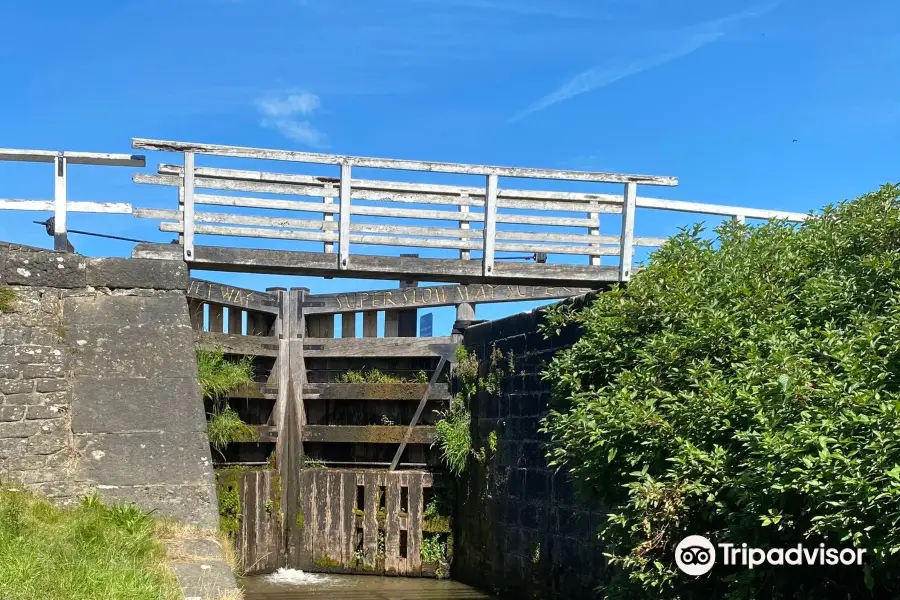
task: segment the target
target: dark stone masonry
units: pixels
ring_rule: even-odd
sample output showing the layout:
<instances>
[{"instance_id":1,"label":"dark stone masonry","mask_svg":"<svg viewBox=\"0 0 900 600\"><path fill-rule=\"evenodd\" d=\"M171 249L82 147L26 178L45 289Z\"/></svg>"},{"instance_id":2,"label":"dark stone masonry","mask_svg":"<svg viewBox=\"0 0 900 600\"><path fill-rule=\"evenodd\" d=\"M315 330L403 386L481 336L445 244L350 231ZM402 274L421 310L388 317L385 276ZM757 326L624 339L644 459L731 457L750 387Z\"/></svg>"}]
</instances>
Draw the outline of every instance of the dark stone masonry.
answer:
<instances>
[{"instance_id":1,"label":"dark stone masonry","mask_svg":"<svg viewBox=\"0 0 900 600\"><path fill-rule=\"evenodd\" d=\"M193 337L185 297L188 275L182 262L109 258L97 259L0 243L0 285L9 286L16 296L13 313L0 313L0 476L66 504L95 491L106 501L130 501L156 513L205 527L216 528L217 516L213 471L198 380Z\"/></svg>"},{"instance_id":2,"label":"dark stone masonry","mask_svg":"<svg viewBox=\"0 0 900 600\"><path fill-rule=\"evenodd\" d=\"M453 570L454 578L509 598L582 599L592 597L602 578L606 564L595 532L607 516L599 506L579 501L565 471L550 469L545 458L544 438L539 431L541 419L547 414L552 385L541 376L546 365L559 350L570 347L581 337L579 328L571 326L547 340L538 329L544 318L538 310L468 327L464 335L464 345L478 356L482 377L488 377L495 348L503 354L493 367L501 375L499 395L480 390L472 403L472 448L485 458L472 460L460 487L456 520ZM491 432L496 433L496 452L490 449ZM591 296L566 301L576 304L588 302Z\"/></svg>"}]
</instances>

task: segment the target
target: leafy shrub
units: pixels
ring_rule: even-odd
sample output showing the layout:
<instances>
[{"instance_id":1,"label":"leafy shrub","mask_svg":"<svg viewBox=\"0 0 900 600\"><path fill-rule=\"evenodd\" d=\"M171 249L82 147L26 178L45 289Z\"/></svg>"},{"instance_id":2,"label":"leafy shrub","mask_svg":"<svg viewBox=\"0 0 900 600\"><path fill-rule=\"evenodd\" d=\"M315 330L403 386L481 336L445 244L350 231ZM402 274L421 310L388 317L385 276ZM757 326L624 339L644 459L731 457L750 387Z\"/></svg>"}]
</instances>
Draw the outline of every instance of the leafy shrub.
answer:
<instances>
[{"instance_id":1,"label":"leafy shrub","mask_svg":"<svg viewBox=\"0 0 900 600\"><path fill-rule=\"evenodd\" d=\"M543 424L551 440L549 458L569 469L585 494L602 498L611 515L600 534L616 567L605 592L608 597L781 598L867 597L897 588L900 536L900 186L886 186L857 200L826 208L822 215L797 227L775 221L755 228L728 222L717 228L718 241L702 240L700 227L682 232L654 254L648 268L637 274L627 288L602 294L580 314L552 313L548 327L558 329L573 319L580 323L584 335L570 350L559 353L544 375L553 382L555 407ZM854 568L761 567L729 571L717 565L709 576L694 579L680 574L674 564L674 545L688 534L764 548L784 548L798 545L866 548L872 560L865 570Z\"/></svg>"},{"instance_id":2,"label":"leafy shrub","mask_svg":"<svg viewBox=\"0 0 900 600\"><path fill-rule=\"evenodd\" d=\"M443 462L454 475L459 476L465 471L472 448L470 429L471 415L466 403L458 393L452 398L448 409L440 413L441 419L435 424L435 444L440 448Z\"/></svg>"},{"instance_id":3,"label":"leafy shrub","mask_svg":"<svg viewBox=\"0 0 900 600\"><path fill-rule=\"evenodd\" d=\"M423 536L421 549L420 550L421 560L426 563L433 563L443 561L447 553L447 545L439 534L427 534Z\"/></svg>"},{"instance_id":4,"label":"leafy shrub","mask_svg":"<svg viewBox=\"0 0 900 600\"><path fill-rule=\"evenodd\" d=\"M254 383L252 357L245 357L239 360L230 360L225 358L223 350L219 348L214 351L202 350L198 351L198 373L202 392L204 396L213 399L218 399L243 386Z\"/></svg>"}]
</instances>

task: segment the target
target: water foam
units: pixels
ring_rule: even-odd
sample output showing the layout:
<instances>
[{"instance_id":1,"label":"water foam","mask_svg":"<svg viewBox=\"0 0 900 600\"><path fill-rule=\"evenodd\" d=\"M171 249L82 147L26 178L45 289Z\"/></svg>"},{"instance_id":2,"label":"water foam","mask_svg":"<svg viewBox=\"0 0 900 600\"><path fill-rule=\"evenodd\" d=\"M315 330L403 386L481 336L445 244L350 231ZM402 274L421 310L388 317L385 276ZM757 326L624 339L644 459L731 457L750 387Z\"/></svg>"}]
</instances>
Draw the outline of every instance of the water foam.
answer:
<instances>
[{"instance_id":1,"label":"water foam","mask_svg":"<svg viewBox=\"0 0 900 600\"><path fill-rule=\"evenodd\" d=\"M333 580L329 577L305 572L301 570L286 568L281 568L273 573L264 576L263 578L267 583L285 585L307 585L328 583Z\"/></svg>"}]
</instances>

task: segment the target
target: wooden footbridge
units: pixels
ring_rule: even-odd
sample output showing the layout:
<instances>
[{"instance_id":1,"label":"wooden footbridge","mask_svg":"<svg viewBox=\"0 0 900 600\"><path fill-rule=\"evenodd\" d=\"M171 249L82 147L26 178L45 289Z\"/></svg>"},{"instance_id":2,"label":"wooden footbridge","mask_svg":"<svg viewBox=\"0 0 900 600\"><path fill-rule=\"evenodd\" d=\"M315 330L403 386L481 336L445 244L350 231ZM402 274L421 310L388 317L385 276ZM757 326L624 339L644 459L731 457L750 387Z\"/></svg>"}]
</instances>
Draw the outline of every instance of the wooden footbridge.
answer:
<instances>
[{"instance_id":1,"label":"wooden footbridge","mask_svg":"<svg viewBox=\"0 0 900 600\"><path fill-rule=\"evenodd\" d=\"M231 393L227 401L259 434L259 442L232 444L222 452L220 463L261 468L276 457L277 470L248 471L241 482L242 522L238 539L244 565L252 573L287 565L310 570L430 575L440 566L424 564L419 552L428 536L448 536L447 523L428 510L441 486L440 464L432 444L436 414L451 400L449 369L460 329L475 318L475 304L569 297L631 279L634 247L659 247L666 240L637 234L637 208L756 219L805 220L802 214L639 196L638 187L677 185L670 177L397 160L142 139L133 139L133 148L180 154L179 164L158 163L155 173L135 172L134 182L173 188L169 209L68 200L68 165L145 166L144 155L0 150L0 160L52 163L55 195L47 200L0 199L0 210L51 211L56 249L68 250L67 212L121 213L158 221L160 231L177 234L177 243L139 243L132 257L183 260L195 270L395 280L400 287L315 295L307 288L248 290L193 278L186 296L198 346L253 358L257 383ZM416 337L419 308L457 306L457 329L448 337ZM346 372L377 369L394 377L391 383L346 382ZM413 172L470 180L465 185L403 181ZM600 217L617 223L617 235L600 235ZM262 161L284 167L281 171L246 169ZM198 156L216 165L233 160L232 168L196 165ZM510 254L527 255L526 263L509 260ZM530 189L522 181L538 181L542 189ZM379 313L383 313L383 335L378 337ZM451 285L419 286L418 282L443 282ZM341 320L341 337L335 337L335 320ZM372 177L385 171L393 175L388 180ZM417 252L397 255L397 247Z\"/></svg>"}]
</instances>

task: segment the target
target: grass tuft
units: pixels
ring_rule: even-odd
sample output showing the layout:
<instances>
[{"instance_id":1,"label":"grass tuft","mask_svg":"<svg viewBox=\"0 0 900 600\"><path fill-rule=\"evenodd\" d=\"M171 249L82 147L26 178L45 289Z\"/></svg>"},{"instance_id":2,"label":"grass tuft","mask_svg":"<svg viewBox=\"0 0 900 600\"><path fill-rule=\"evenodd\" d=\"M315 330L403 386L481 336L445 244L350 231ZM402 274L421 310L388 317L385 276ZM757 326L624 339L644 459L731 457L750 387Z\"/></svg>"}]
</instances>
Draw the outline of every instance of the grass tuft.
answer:
<instances>
[{"instance_id":1,"label":"grass tuft","mask_svg":"<svg viewBox=\"0 0 900 600\"><path fill-rule=\"evenodd\" d=\"M0 286L0 313L10 313L15 311L16 295L12 289L6 286Z\"/></svg>"},{"instance_id":2,"label":"grass tuft","mask_svg":"<svg viewBox=\"0 0 900 600\"><path fill-rule=\"evenodd\" d=\"M173 573L167 569L165 549L155 537L154 519L132 505L105 506L95 497L90 497L74 508L62 509L25 491L0 488L0 598L16 600L60 600L74 598L89 598L99 600L175 600L181 598L181 592Z\"/></svg>"},{"instance_id":3,"label":"grass tuft","mask_svg":"<svg viewBox=\"0 0 900 600\"><path fill-rule=\"evenodd\" d=\"M201 388L204 396L213 399L218 399L239 388L253 383L253 372L252 357L246 357L240 360L230 360L225 358L223 352L220 348L214 351L202 350L198 351L198 371Z\"/></svg>"},{"instance_id":4,"label":"grass tuft","mask_svg":"<svg viewBox=\"0 0 900 600\"><path fill-rule=\"evenodd\" d=\"M399 383L429 383L429 375L423 370L418 371L415 376L409 378L383 372L378 369L371 369L369 370L351 370L338 375L335 381L338 383L351 383L355 384L362 383L388 384Z\"/></svg>"},{"instance_id":5,"label":"grass tuft","mask_svg":"<svg viewBox=\"0 0 900 600\"><path fill-rule=\"evenodd\" d=\"M441 414L441 419L436 424L436 439L435 444L440 448L443 460L451 472L458 477L466 470L469 455L472 449L472 443L470 431L470 423L471 415L463 400L457 395L451 401L449 409Z\"/></svg>"},{"instance_id":6,"label":"grass tuft","mask_svg":"<svg viewBox=\"0 0 900 600\"><path fill-rule=\"evenodd\" d=\"M251 442L259 440L258 432L252 427L246 424L240 417L228 404L215 409L208 424L208 438L211 445L217 450L221 452L228 444L236 442Z\"/></svg>"}]
</instances>

